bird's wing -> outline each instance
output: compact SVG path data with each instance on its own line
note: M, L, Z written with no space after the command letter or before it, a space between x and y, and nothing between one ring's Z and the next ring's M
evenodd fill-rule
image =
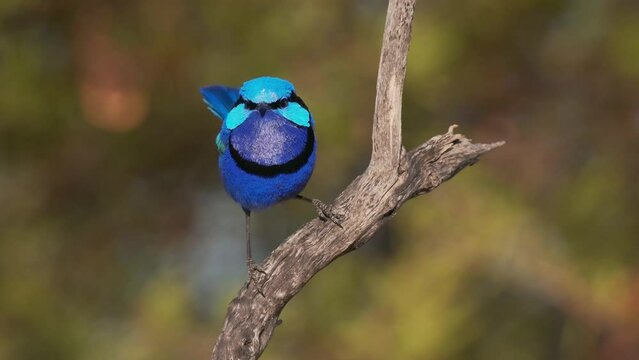
M224 120L239 98L239 91L237 88L233 88L215 85L216 86L208 86L200 89L204 101L210 110L218 117L223 120Z
M223 126L219 133L217 135L215 141L217 149L220 154L224 153L226 149L226 144L228 141L229 135L229 131Z

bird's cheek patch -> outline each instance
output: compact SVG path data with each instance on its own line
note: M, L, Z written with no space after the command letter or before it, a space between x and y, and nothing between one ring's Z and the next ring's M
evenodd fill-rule
M275 111L290 121L300 126L306 127L310 127L310 115L308 111L296 102L289 102L285 108L278 109Z
M250 113L250 110L246 109L242 103L232 109L228 114L225 120L225 124L227 129L232 130L239 126L247 119Z

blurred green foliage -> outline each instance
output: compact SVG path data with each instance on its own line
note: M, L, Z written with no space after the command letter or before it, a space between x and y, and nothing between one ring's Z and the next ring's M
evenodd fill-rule
M206 1L0 0L0 359L202 359L208 356L228 303L244 280L242 212L220 189L214 140L219 124L200 101L197 87L214 83L239 85L246 79L267 74L291 79L315 115L320 149L318 165L306 193L329 200L365 167L368 162L375 83L386 3L381 1ZM282 313L283 322L263 358L273 359L638 359L639 351L639 2L627 0L435 0L418 2L405 88L404 141L411 148L455 123L476 141L508 140L507 144L429 195L410 202L368 247L340 259L317 276ZM260 258L314 213L305 204L285 203L255 216L255 230Z

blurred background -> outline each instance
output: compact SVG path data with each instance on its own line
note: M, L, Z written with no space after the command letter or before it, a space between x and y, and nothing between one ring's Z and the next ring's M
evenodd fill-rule
M243 213L221 188L214 139L220 124L201 102L197 88L209 84L237 85L261 74L291 79L315 116L319 148L318 166L304 193L330 201L368 164L378 58L386 9L386 1L237 1L189 0L89 1L0 0L0 359L207 359L222 322L226 307L245 279ZM508 143L430 194L410 201L367 247L341 258L314 278L281 314L283 321L262 359L639 359L639 3L634 0L419 0L417 5L404 97L404 142L409 149L457 123L460 131L479 143L505 139ZM290 233L316 215L306 203L287 202L254 216L255 253L261 260Z

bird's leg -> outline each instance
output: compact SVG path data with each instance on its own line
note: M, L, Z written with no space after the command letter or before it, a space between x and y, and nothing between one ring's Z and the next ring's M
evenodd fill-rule
M250 273L250 269L254 264L254 263L251 252L250 229L250 210L243 209L245 213L245 227L246 249L246 262Z
M336 213L330 206L325 204L318 199L314 199L298 194L296 198L310 203L313 205L320 219L325 220L329 220L331 221L341 228L343 228L341 223L344 219L344 214Z
M265 277L267 276L267 273L259 266L255 263L252 257L251 251L250 230L250 210L244 209L245 215L245 224L246 246L246 261L248 272L249 282L254 280L257 287L259 293L263 295L261 287L261 282L259 278L258 273Z

